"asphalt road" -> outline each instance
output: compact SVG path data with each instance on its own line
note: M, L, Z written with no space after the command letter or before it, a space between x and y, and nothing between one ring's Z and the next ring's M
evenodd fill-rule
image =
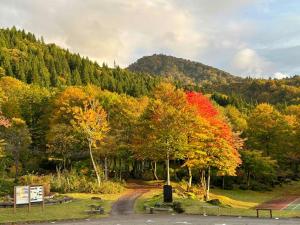
M263 219L249 218L227 217L209 217L189 215L155 214L148 214L144 215L133 215L113 216L106 218L101 219L76 221L62 222L43 223L38 225L52 224L63 225L178 225L182 224L193 225L300 225L300 219Z

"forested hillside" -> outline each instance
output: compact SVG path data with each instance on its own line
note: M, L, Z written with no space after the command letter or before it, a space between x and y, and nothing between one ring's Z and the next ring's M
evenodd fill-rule
M121 93L126 93L135 96L146 95L153 87L159 79L146 75L142 75L124 70L118 67L114 69L110 69L105 65L100 66L95 62L93 62L87 58L82 57L78 54L74 54L53 44L45 44L43 38L37 39L34 34L23 31L16 30L16 28L10 29L0 29L0 76L11 76L29 84L33 83L45 87L55 87L69 85L79 85L94 84L102 88Z
M203 83L224 83L240 81L241 78L232 75L226 72L216 68L209 66L205 65L201 63L188 60L160 54L155 54L151 56L145 56L139 59L128 67L130 71L147 73L149 74L156 75L169 76L187 81L189 80Z
M295 104L300 103L300 77L296 76L292 78L280 79L281 80L243 78L234 76L226 72L200 63L165 55L154 55L141 58L127 68L132 71L156 75L167 76L171 76L177 80L178 85L190 89L202 90L207 93L215 93L228 95L227 97L236 99L237 98L252 104L267 102L274 104Z

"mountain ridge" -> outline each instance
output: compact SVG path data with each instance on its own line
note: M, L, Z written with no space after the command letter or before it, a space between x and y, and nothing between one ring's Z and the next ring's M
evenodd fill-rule
M196 82L204 81L217 82L224 80L228 81L229 80L237 82L245 78L239 76L233 75L225 71L212 66L206 65L200 62L193 61L188 59L180 58L174 56L161 54L154 54L149 56L144 56L140 58L136 61L128 66L127 69L133 72L140 72L147 73L152 75L169 76L179 79L186 78L192 78Z

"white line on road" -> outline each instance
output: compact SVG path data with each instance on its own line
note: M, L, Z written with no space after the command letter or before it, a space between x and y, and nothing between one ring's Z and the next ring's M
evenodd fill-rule
M282 210L286 209L291 205L298 200L300 199L298 198L288 204L282 208L280 209Z
M182 222L174 222L177 224L191 224L191 223L184 221Z

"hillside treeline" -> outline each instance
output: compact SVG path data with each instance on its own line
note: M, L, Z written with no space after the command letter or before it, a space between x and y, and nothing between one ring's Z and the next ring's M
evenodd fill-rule
M93 84L101 87L101 88L120 93L126 93L133 96L139 96L147 94L159 80L147 75L142 75L125 70L118 67L114 69L108 68L104 63L101 67L95 62L93 62L86 57L82 57L78 54L74 54L53 44L45 44L42 38L38 40L34 34L12 28L13 29L0 29L0 76L11 76L24 82L30 84L35 84L44 87L57 87L69 85L80 85Z

